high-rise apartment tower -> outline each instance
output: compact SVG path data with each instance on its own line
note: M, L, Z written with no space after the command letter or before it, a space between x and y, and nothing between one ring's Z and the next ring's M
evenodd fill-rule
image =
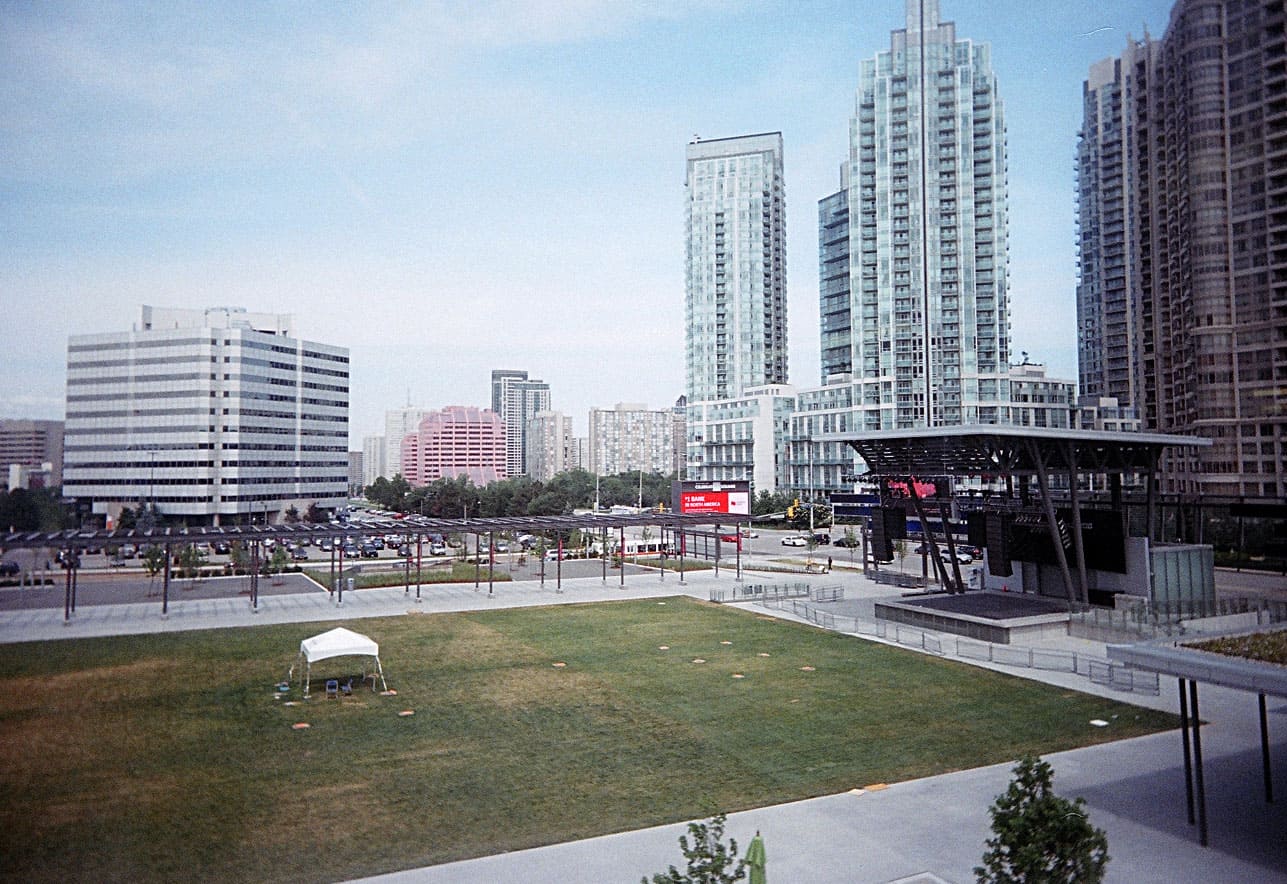
M740 396L745 388L787 381L787 323L783 141L779 132L692 142L686 146L686 392L689 402L717 400Z
M850 133L850 156L842 191L820 203L823 378L848 373L862 387L854 405L863 411L862 430L1005 421L1008 396L1009 324L1007 278L1006 163L1005 125L988 45L957 38L953 23L940 21L937 0L907 0L905 29L892 32L890 49L863 62ZM848 262L848 288L830 271ZM847 224L847 255L837 236Z
M493 370L491 374L492 398L492 411L499 415L505 426L506 448L506 468L509 476L525 475L528 471L526 446L528 423L538 412L550 410L550 385L543 381L529 378L528 372L515 370Z
M1163 38L1130 45L1122 56L1092 67L1086 93L1107 88L1109 71L1123 95L1120 116L1124 186L1106 174L1088 179L1083 167L1080 196L1082 283L1099 279L1090 269L1121 267L1131 292L1132 356L1139 389L1135 401L1145 430L1210 437L1212 447L1168 452L1162 460L1163 490L1209 497L1287 498L1287 267L1287 71L1282 0L1178 0ZM1103 316L1104 353L1115 355L1112 316L1119 314L1118 288L1103 286L1078 301ZM1106 207L1121 188L1129 195L1122 209L1130 223L1105 226ZM1102 118L1088 118L1106 105L1103 98L1088 106L1082 141L1104 128ZM1093 361L1082 368L1083 384L1101 368ZM1123 398L1110 384L1103 392Z

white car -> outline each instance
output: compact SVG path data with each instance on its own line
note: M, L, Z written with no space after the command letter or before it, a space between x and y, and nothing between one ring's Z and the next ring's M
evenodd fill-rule
M792 547L804 547L809 543L805 537L797 535L793 535L782 538L780 545Z

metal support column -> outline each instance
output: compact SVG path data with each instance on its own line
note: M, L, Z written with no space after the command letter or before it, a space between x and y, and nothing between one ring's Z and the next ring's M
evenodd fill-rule
M417 536L416 562L417 566L417 588L416 599L417 603L421 603L422 569L422 554L423 534L418 533Z
M626 551L624 536L624 524L619 529L620 559L620 587L624 588L625 583L626 561L625 553Z
M1195 824L1193 784L1193 774L1190 741L1188 703L1186 689L1186 679L1178 678L1179 688L1180 710L1186 797L1187 819L1190 825Z
M494 595L494 576L495 554L495 531L488 531L489 541L489 564L488 587L488 596Z
M168 599L172 558L171 552L172 552L171 544L167 543L164 547L163 572L163 594L162 617L168 616Z
M1271 763L1269 745L1265 693L1258 693L1259 718L1261 742L1265 797L1266 803L1273 804L1272 779Z
M1189 680L1190 705L1192 714L1193 749L1196 790L1196 797L1200 844L1204 847L1208 846L1208 829L1205 796L1203 763L1202 759L1200 730L1201 724L1198 704L1197 681Z

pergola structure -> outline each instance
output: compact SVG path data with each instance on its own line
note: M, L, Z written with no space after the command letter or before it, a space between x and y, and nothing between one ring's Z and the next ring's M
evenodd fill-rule
M1266 701L1266 695L1287 699L1287 669L1277 664L1218 654L1170 641L1134 645L1108 645L1107 652L1109 658L1139 669L1178 678L1188 823L1198 825L1200 844L1208 847L1208 828L1197 685L1201 682L1258 694L1258 704L1264 798L1267 804L1274 803Z
M343 581L335 579L338 552L338 574L344 571L343 539L373 534L393 533L414 537L417 592L419 598L423 545L427 537L455 534L489 538L489 548L494 550L496 534L520 533L557 537L559 553L557 578L561 587L562 537L573 529L598 535L606 542L609 531L617 531L623 548L626 527L655 527L673 534L714 538L718 569L721 525L736 529L749 525L749 516L724 513L683 514L671 512L633 514L598 514L455 519L444 519L400 514L364 520L360 523L300 523L272 525L136 528L109 530L11 531L0 535L0 549L58 549L67 552L64 620L69 620L75 608L79 553L87 549L127 543L158 547L164 550L162 616L168 613L170 569L173 547L221 541L245 543L251 551L251 605L258 610L258 577L260 548L265 541L330 538L339 541L331 551L332 591L339 590L339 604L343 599ZM493 590L494 554L489 556L487 575L489 595ZM482 578L482 559L475 554L475 587L479 586ZM682 583L686 543L679 543L680 577ZM735 545L737 575L741 576L740 542ZM409 587L412 556L404 559ZM602 556L606 582L607 554ZM620 575L624 586L625 568Z
M831 433L817 437L817 441L841 442L852 447L867 464L872 479L889 479L906 482L909 496L922 519L925 541L944 586L952 585L929 526L914 478L930 476L1003 476L1013 494L1013 480L1034 478L1069 600L1087 601L1089 593L1082 540L1079 481L1083 474L1108 475L1114 508L1121 509L1122 474L1144 474L1148 499L1148 529L1151 536L1155 519L1156 475L1162 452L1166 447L1210 447L1211 440L1195 437L1146 433L1056 429L994 425L961 425L955 426L853 433ZM1058 525L1050 479L1057 474L1067 475L1073 524L1071 533L1075 563L1070 566ZM951 531L944 531L958 589L962 587ZM1077 582L1071 569L1076 566Z

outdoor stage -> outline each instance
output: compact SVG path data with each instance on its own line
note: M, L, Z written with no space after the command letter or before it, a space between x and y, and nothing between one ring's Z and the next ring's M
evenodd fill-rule
M1006 644L1051 634L1066 635L1069 618L1066 602L1030 594L986 592L968 592L963 594L937 594L876 602L875 609L877 618L1000 644Z

